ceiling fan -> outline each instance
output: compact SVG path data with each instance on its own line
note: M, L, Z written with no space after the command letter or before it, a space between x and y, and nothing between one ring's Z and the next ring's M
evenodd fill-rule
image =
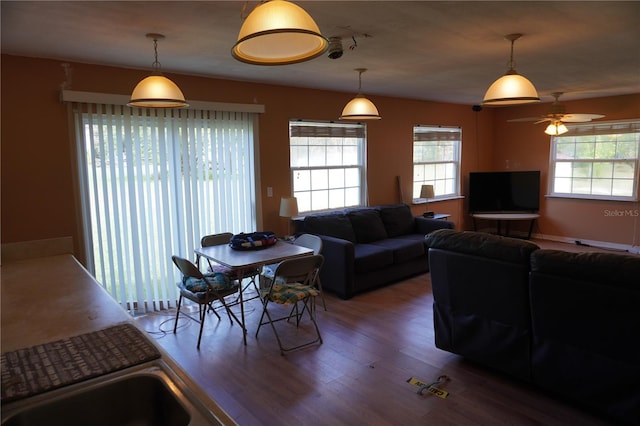
M574 113L569 114L565 113L565 107L559 103L559 98L564 92L554 92L550 95L554 96L554 101L551 105L547 114L543 116L514 119L508 120L508 122L520 122L533 121L537 124L547 122L550 122L544 133L551 135L559 135L567 132L568 130L564 123L578 123L587 122L604 117L604 115L596 114Z

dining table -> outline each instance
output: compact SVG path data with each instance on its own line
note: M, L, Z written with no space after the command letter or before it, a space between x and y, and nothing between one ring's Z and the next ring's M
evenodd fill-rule
M196 256L200 256L231 269L237 278L240 285L238 303L240 306L240 313L241 325L243 329L243 339L245 346L247 343L246 337L247 333L245 321L244 309L243 290L242 282L245 272L255 271L265 265L274 264L290 259L305 256L313 255L313 250L309 248L295 245L288 242L279 240L273 245L255 249L242 250L234 249L227 244L195 248L194 252Z

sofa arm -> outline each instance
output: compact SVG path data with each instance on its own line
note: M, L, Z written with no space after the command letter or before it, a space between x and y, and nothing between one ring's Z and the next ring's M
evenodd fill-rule
M418 215L415 219L415 233L422 234L426 235L436 230L441 229L454 229L455 225L453 222L430 218L426 218Z
M323 290L327 290L334 293L344 299L350 299L354 294L354 275L355 255L354 244L350 241L323 235L317 235L322 239L323 245L321 253L324 257L325 261L320 273L320 278Z

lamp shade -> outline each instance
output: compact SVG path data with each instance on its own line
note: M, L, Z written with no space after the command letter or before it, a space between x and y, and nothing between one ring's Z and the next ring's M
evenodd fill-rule
M148 76L139 82L135 87L132 93L130 102L126 105L130 106L154 108L176 108L189 106L185 100L183 93L175 83L162 75L157 74Z
M355 69L359 74L359 81L358 92L355 98L346 104L340 117L341 120L353 120L357 121L362 120L377 120L381 119L376 106L370 100L363 96L362 91L362 73L368 70L365 68L359 68Z
M298 215L298 208L297 199L294 197L281 197L279 216L289 218L294 217Z
M420 198L429 199L431 199L435 197L433 185L422 185L421 187Z
M563 134L568 132L568 129L565 124L560 121L555 121L550 124L549 124L544 132L548 135L555 136Z
M291 64L306 61L320 56L327 50L329 42L321 33L313 18L303 9L295 4L285 0L273 0L257 5L245 20L240 30L236 44L232 48L232 56L236 59L246 63L262 65L280 65Z
M381 118L376 106L367 98L361 95L358 95L347 103L344 108L340 117L343 120L377 120Z
M498 106L514 105L531 103L541 101L533 84L528 79L511 69L509 72L494 82L489 88L484 96L483 105Z
M539 102L540 99L534 86L528 79L518 74L515 69L513 55L515 41L519 39L523 34L515 33L506 35L503 37L511 43L511 51L510 55L509 68L506 74L494 82L486 92L482 104L488 106L503 106L525 104Z

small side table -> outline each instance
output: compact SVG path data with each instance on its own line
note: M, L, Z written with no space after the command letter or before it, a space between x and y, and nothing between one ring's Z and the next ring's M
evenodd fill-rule
M490 213L486 214L472 214L471 217L473 218L474 232L476 229L476 219L495 220L497 221L497 233L501 236L501 222L506 221L506 229L505 236L509 236L509 225L510 221L519 220L529 220L530 222L527 239L530 239L535 221L539 218L540 215L536 213Z
M448 218L452 216L449 214L442 214L436 213L433 218L435 219L442 220L448 219Z
M422 215L419 217L424 217L430 219L444 220L452 216L450 214L446 214L434 213L435 214L431 217L429 217Z

